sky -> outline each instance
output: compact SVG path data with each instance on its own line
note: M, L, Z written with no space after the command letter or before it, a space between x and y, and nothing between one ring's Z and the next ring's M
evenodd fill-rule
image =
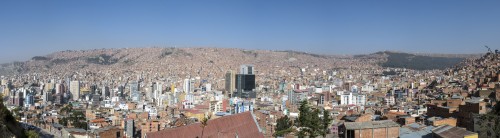
M112 48L151 47L216 47L273 50L292 50L323 54L367 54L385 50L418 53L454 53L458 54L487 52L483 45L487 45L494 49L500 49L500 1L496 0L350 0L212 0L161 1L87 0L64 0L59 1L45 0L22 1L14 0L0 0L0 63L29 60L32 56L42 56L58 51Z

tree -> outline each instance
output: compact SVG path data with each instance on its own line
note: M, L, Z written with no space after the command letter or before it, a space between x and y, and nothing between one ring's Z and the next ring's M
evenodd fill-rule
M30 131L26 131L26 134L27 138L40 138L39 134L35 131L33 130L28 130Z
M16 119L17 120L21 120L21 117L24 116L24 113L21 113L21 108L19 107L17 107L13 109L12 109L11 113L12 111L13 115Z
M6 126L8 131L14 135L19 138L25 138L26 136L26 134L24 132L24 127L23 129L20 125L9 110L4 106L3 101L3 97L0 93L0 124L2 124Z
M497 101L495 106L493 110L492 112L491 110L491 113L496 115L500 115L500 101Z
M86 121L85 114L84 116L83 112L79 111L73 111L69 118L69 120L73 126L77 128L81 128L87 130L88 128L88 123Z
M306 127L309 126L310 126L310 109L308 105L307 104L309 103L306 100L302 101L301 101L299 109L299 116L297 119L297 126L300 127L300 130L298 134L299 137L304 137L308 135L309 130L310 129Z
M321 125L320 121L322 121L319 116L321 110L317 109L310 109L308 102L304 100L305 101L302 101L300 106L299 109L299 116L297 120L297 126L301 128L298 134L299 137L303 137L307 136L314 137L319 136L321 133Z
M71 104L69 104L64 107L60 109L60 114L64 114L65 115L73 111L73 108Z
M300 126L306 126L309 121L310 108L309 107L307 104L308 104L306 100L305 100L300 103L299 112L299 116L297 121L297 125Z
M311 115L310 113L310 119L311 117L310 121L311 121L307 127L311 128L310 129L310 134L309 136L313 138L314 138L320 135L321 133L321 118L319 117L320 111L319 109L314 109L312 113Z
M332 120L329 111L325 110L324 109L322 113L320 109L311 109L308 104L305 100L300 103L299 112L299 116L297 119L297 124L296 124L300 129L297 136L300 137L306 137L304 136L315 137L322 135L320 136L326 137L326 133L327 135L329 130L329 125ZM276 131L278 131L274 134L283 134L281 133L277 133L281 130L278 130L279 126L277 125ZM320 117L320 114L323 114L323 117ZM278 120L278 124L279 122L283 120Z
M72 106L67 106L62 109L61 110L62 113L69 114L69 117L63 117L60 119L59 119L58 123L64 126L67 126L69 123L76 128L81 128L87 130L88 128L88 123L86 122L86 118L82 111L72 110L68 110L73 108L70 107Z
M276 137L277 136L284 136L286 134L290 133L292 131L291 126L292 126L292 122L289 117L285 115L285 116L282 117L277 120L277 126L276 124L275 130L276 132L272 135Z
M208 121L211 117L211 115L208 115L208 117L204 117L201 122L202 131L201 138L203 138L204 132L205 127L208 125Z
M67 118L63 117L64 118L59 119L58 123L64 126L67 126L68 125L68 121Z
M321 128L322 126L322 130L321 132L323 137L326 137L326 134L330 133L329 132L329 127L330 123L333 119L330 116L330 112L326 110L324 110L323 113L322 123Z

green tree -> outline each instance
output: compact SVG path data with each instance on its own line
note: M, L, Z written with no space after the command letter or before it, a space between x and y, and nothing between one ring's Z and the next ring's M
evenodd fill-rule
M13 115L16 119L17 120L21 120L21 117L25 115L22 113L21 112L21 108L19 107L17 107L13 109L12 109L11 113L12 111Z
M310 126L310 109L306 100L302 101L301 101L299 109L299 116L297 119L297 125L300 129L299 134L298 132L298 137L304 137L308 135L309 135L309 128L306 127L309 126Z
M332 119L330 115L329 111L325 110L324 109L322 113L320 109L311 109L308 104L307 101L303 101L300 103L299 112L300 112L296 122L296 126L300 128L300 130L297 135L299 137L306 137L304 136L314 137L321 136L326 137L326 134L330 133L329 132L329 126ZM278 129L278 125L277 128L277 133L280 134ZM322 116L324 117L320 117L320 114L324 115ZM279 124L280 120L278 120Z
M67 114L73 111L73 108L71 104L67 104L67 105L60 109L60 114L66 115Z
M68 124L68 119L64 117L60 119L59 119L58 123L64 126L67 126Z
M321 124L323 123L319 122L323 120L319 117L320 111L319 109L311 109L308 104L308 102L304 100L299 104L301 104L299 108L299 116L297 120L297 126L301 129L298 133L298 137L303 137L307 136L314 137L318 136L322 134L321 131L322 129Z
M26 131L26 134L27 138L40 138L39 134L35 131L33 130L28 130L30 131Z
M311 115L310 113L310 121L309 126L307 126L310 130L310 134L309 136L313 138L317 137L317 136L321 135L321 125L322 123L320 122L321 120L320 116L319 118L320 110L318 109L314 109L312 113Z
M73 126L77 128L81 128L87 130L88 128L88 123L86 122L86 118L84 114L82 113L84 112L78 111L73 111L70 116L69 119L69 120Z
M490 112L495 115L500 115L500 101L497 101L495 106L493 110L493 111Z
M292 132L291 125L292 127L292 122L289 117L285 115L285 116L282 117L277 120L277 124L275 128L275 133L272 135L276 137L279 136L284 136L284 135L289 133Z
M326 110L323 111L322 126L321 124L322 129L321 133L323 137L326 137L326 134L330 133L329 132L330 123L333 119L330 116L330 112Z

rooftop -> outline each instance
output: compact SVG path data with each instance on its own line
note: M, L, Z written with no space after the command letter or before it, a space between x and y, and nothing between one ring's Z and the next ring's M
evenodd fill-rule
M477 133L472 132L465 130L467 129L455 127L447 125L442 125L432 130L435 134L443 138L454 138L463 137L476 134L477 136Z
M201 137L202 132L203 130L203 137L233 137L237 136L243 138L263 138L264 136L256 122L254 115L250 112L245 112L243 113L226 116L211 120L208 121L207 126L203 129L200 123L197 123L185 126L169 129L162 130L157 132L147 133L146 136L148 138L160 138L167 137L188 138Z

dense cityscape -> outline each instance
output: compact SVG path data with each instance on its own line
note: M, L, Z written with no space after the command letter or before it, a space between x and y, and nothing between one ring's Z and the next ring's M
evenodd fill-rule
M65 51L45 56L38 56L24 63L18 63L21 69L18 74L1 76L2 108L7 108L15 119L27 131L42 137L92 137L96 138L123 137L157 138L163 137L353 137L499 137L500 124L499 107L496 102L500 100L500 54L496 51L491 51L478 57L470 57L455 66L442 70L418 70L380 66L379 62L387 62L387 54L350 57L327 57L291 51L256 51L216 48L145 48L133 50L153 58L185 59L187 63L197 59L205 64L178 66L164 64L169 69L151 68L140 61L132 64L125 62L133 59L119 59L120 54L100 54L124 49L110 49L83 51ZM239 60L235 58L223 59L216 57L209 57L203 60L195 58L208 50L215 51L220 55L236 54L247 55ZM71 62L62 62L46 68L41 72L29 68L72 58L79 58ZM287 63L262 64L259 58L272 62L280 62L265 58L272 55ZM211 66L216 62L231 63L223 69ZM156 57L153 51L163 51L157 49L166 49L174 52L164 55L165 51L156 53L160 56ZM70 66L78 66L84 62L88 65L79 69L63 68ZM2 137L19 136L15 133L3 133ZM327 65L322 60L338 60ZM199 66L199 69L189 69L184 66ZM89 55L97 55L98 62L91 61L97 58ZM122 68L112 72L109 68ZM112 60L116 63L102 64ZM253 57L257 61L246 61ZM74 53L88 53L81 56ZM247 62L252 64L238 64Z
M500 138L500 0L415 0L411 1L393 0L374 1L370 0L153 0L142 1L108 0L0 0L0 138Z

